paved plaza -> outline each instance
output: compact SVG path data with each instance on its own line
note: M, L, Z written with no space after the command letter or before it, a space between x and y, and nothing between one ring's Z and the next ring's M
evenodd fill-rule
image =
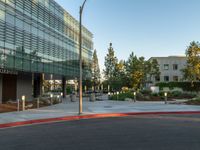
M83 98L83 115L94 114L115 113L119 113L140 112L173 112L194 111L200 111L200 106L196 106L180 104L164 104L164 102L137 102L135 103L131 101L112 101L106 100L100 101L90 102L87 98ZM53 106L45 107L38 109L27 110L23 112L16 112L4 113L0 114L0 124L9 123L13 122L26 121L40 119L53 118L71 116L76 116L78 115L78 111L79 103L78 105L78 100L77 98L77 102L71 102L68 96L67 98L63 103L59 104Z

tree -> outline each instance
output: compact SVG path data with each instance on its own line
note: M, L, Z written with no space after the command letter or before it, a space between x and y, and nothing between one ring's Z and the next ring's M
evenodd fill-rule
M115 66L114 75L111 80L112 86L113 89L116 90L120 90L123 88L121 87L127 86L127 82L128 84L127 80L126 69L125 62L124 60L120 60L119 63L118 62Z
M98 51L94 50L92 61L92 80L94 87L95 90L96 88L96 86L100 84L100 80L101 78L99 66L97 54L97 52Z
M198 42L192 41L194 42L191 42L189 47L187 48L186 53L187 61L186 68L182 70L184 79L191 81L191 85L194 86L193 83L195 81L199 80L200 78L200 54L199 56L200 52L200 46L199 42Z
M153 59L147 62L148 64L149 62L148 68L150 69L146 71L148 71L147 75L148 74L151 81L152 78L156 78L160 76L159 65L157 59Z
M144 65L145 60L144 62L144 57L140 57L139 60L136 55L135 56L133 52L132 52L129 57L126 63L126 69L129 83L129 87L134 88L135 90L139 88L140 88L142 82L144 78L144 68L143 68L145 64Z
M110 43L110 47L108 49L108 54L106 55L104 65L105 65L104 74L106 80L112 80L110 79L114 76L115 70L116 65L118 61L116 57L115 58L114 50L112 46L112 43Z

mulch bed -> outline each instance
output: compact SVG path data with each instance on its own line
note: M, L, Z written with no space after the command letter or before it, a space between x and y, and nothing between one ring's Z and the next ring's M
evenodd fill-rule
M192 105L200 105L200 100L190 100L186 102L185 103L185 104Z
M0 104L0 113L11 112L17 111L17 103L8 103L4 104ZM28 109L32 109L37 108L37 104L36 101L28 101L30 102L26 102L26 106L32 104L34 105L30 108ZM40 107L50 106L49 105L45 104L40 104ZM20 103L20 110L22 110L22 103Z
M17 106L14 104L0 104L0 113L9 112L17 111Z

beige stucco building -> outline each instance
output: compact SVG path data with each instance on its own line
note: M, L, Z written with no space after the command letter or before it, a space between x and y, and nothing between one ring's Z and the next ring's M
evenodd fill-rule
M150 60L156 59L157 60L159 65L160 75L159 77L148 77L148 80L152 82L152 83L165 82L177 82L182 81L183 77L182 71L180 71L184 68L185 68L187 60L186 61L186 57L180 56L170 56L166 57L151 57Z

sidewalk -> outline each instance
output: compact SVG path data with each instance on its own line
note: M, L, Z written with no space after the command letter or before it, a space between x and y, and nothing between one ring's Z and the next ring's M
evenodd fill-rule
M120 101L111 101L105 100L103 101L89 102L89 100L84 98L83 101L83 115L95 114L99 114L120 113L132 113L136 112L140 113L142 112L146 113L151 112L191 112L195 111L200 112L200 106L183 105L171 104L164 104L164 102L135 102L137 103L125 101L124 102ZM23 112L16 112L4 113L0 114L0 124L25 121L35 120L42 119L55 118L71 116L78 116L78 111L79 105L78 100L77 98L77 102L70 102L69 98L67 98L62 104L58 104L53 106L45 107L39 109L27 110Z

